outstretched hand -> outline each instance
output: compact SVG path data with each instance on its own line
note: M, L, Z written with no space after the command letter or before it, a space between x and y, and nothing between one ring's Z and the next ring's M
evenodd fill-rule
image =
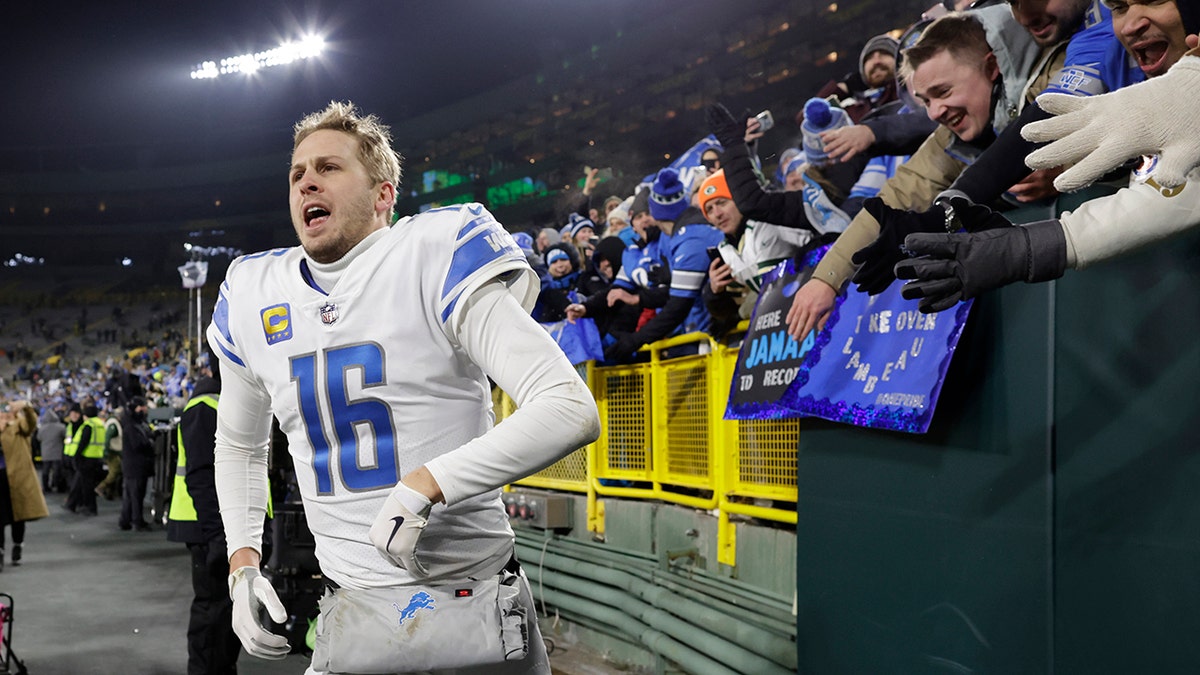
M835 303L837 291L827 283L816 279L810 279L797 292L787 314L788 334L799 342L803 341L812 330L820 331L825 327Z
M1145 155L1157 155L1157 162L1150 175L1163 187L1172 187L1184 184L1188 172L1200 163L1200 117L1194 113L1196 92L1200 91L1200 56L1185 56L1164 75L1099 96L1083 97L1054 93L1038 96L1038 104L1045 110L1058 116L1029 124L1022 129L1022 137L1033 142L1052 142L1030 154L1026 161L1031 168L1040 169L1074 164L1054 181L1055 187L1064 193L1082 188L1128 160Z
M707 108L706 115L707 122L710 131L725 148L744 142L744 138L747 132L747 119L750 115L744 113L740 119L736 117L721 103L714 103Z
M946 227L946 211L938 205L925 212L906 211L890 207L877 197L864 200L863 208L880 223L880 234L873 243L855 252L850 260L860 267L851 279L861 291L873 295L883 292L895 278L893 270L895 265L907 256L903 248L906 235L919 232L944 232Z

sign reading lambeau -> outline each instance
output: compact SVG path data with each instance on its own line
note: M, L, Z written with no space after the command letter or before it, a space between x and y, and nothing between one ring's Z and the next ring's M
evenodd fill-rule
M727 419L760 419L786 417L814 417L861 426L924 434L928 429L944 379L972 305L966 301L953 310L937 314L920 314L916 302L901 298L899 282L873 297L852 289L840 296L825 328L800 343L788 336L785 318L796 290L811 277L812 270L827 248L821 248L802 260L798 272L792 260L783 263L765 282L739 355L726 414Z

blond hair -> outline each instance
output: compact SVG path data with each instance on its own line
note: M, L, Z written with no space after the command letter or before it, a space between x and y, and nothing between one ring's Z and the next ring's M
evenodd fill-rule
M358 140L358 158L365 165L369 178L376 183L389 182L398 189L402 175L402 158L391 146L392 138L389 128L374 114L363 116L352 102L331 101L325 109L306 116L294 125L294 150L301 142L315 131L328 129L345 132Z

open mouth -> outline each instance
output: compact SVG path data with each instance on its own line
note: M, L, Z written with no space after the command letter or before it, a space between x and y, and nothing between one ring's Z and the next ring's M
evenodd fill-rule
M959 126L963 124L966 118L966 114L961 112L944 118L942 124L953 131L959 131Z
M307 227L317 227L323 224L330 217L330 212L322 206L313 205L306 208L304 212L304 221Z
M1148 75L1157 74L1162 70L1169 47L1168 41L1163 40L1149 40L1131 46L1131 50L1140 68Z
M1029 28L1030 33L1037 39L1044 41L1048 39L1054 33L1055 23L1051 21L1038 26Z

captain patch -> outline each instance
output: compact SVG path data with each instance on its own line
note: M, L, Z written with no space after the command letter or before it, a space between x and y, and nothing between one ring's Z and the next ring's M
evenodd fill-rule
M290 308L287 303L283 303L262 309L260 315L267 345L272 345L290 339L292 335L290 319Z

